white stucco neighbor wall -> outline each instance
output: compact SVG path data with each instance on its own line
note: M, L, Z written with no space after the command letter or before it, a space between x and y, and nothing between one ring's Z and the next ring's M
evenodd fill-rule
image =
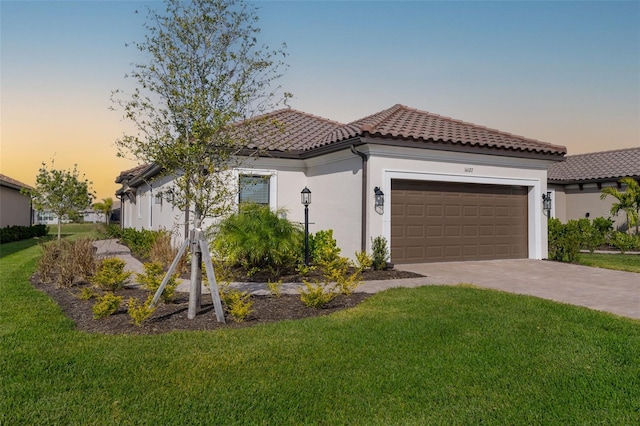
M374 186L380 186L385 195L385 207L382 214L377 213L371 205L369 212L370 236L374 237L380 235L384 236L390 244L391 228L391 180L398 179L455 182L501 185L514 185L528 187L528 244L529 258L534 259L547 258L547 223L542 208L542 195L547 189L547 171L550 161L453 152L392 147L378 145L369 147L370 158L369 163L369 192L373 193Z

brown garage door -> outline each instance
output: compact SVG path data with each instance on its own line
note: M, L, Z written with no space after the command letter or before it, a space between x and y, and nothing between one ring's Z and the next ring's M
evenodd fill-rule
M392 263L406 263L523 258L528 256L527 187L424 181L393 180L391 199L391 245Z

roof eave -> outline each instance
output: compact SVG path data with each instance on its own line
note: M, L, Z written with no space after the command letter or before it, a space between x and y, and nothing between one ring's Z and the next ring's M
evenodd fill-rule
M583 179L555 179L549 178L548 181L549 183L562 185L579 184L596 183L613 182L617 182L621 179L626 177L630 177L640 182L640 175L624 175L626 176L610 177L599 178Z
M566 151L541 151L516 149L504 147L480 145L480 144L473 145L469 143L465 143L431 139L427 140L419 138L394 138L377 134L369 134L365 131L363 136L368 136L372 143L383 145L398 146L422 149L428 149L489 155L497 155L509 157L526 158L542 159L554 161L564 161L566 153Z

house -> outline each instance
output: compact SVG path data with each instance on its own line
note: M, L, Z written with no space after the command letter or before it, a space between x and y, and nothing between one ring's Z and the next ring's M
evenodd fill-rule
M32 222L32 210L30 197L21 193L21 189L32 189L30 186L2 174L0 174L0 228L11 226L31 226Z
M600 200L601 190L606 187L616 187L622 191L627 188L618 181L624 177L632 177L640 182L640 147L566 156L566 161L552 164L548 173L548 191L554 201L551 215L564 222L572 219L605 217L609 217L612 204L617 201L608 195L604 200ZM625 216L621 214L613 217L615 229L625 230Z
M395 263L522 258L543 259L547 254L547 226L541 196L547 193L547 168L564 158L567 148L546 143L400 105L395 106L347 124L340 123L292 109L277 110L262 117L262 127L247 150L263 150L257 159L249 159L233 172L238 191L237 202L248 200L287 210L289 219L303 223L304 209L300 200L301 191L307 186L312 192L312 202L309 208L310 232L331 228L343 254L349 256L360 250L370 251L372 237L383 236L389 241L391 261ZM159 177L159 168L152 164L124 171L115 180L123 186L116 192L122 201L121 226L150 229L170 229L181 239L185 234L186 215L172 206L169 197L172 177Z

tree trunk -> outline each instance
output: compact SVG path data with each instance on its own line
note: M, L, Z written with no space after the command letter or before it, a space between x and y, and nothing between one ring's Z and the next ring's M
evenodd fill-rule
M200 236L201 217L199 209L195 206L194 213L194 226L190 233L191 255L191 263L190 286L188 310L188 319L194 319L197 313L199 299L200 299L199 295L201 291L201 262L199 242L198 240Z
M61 240L61 218L59 214L57 219L58 221L58 227L57 238L59 244Z

